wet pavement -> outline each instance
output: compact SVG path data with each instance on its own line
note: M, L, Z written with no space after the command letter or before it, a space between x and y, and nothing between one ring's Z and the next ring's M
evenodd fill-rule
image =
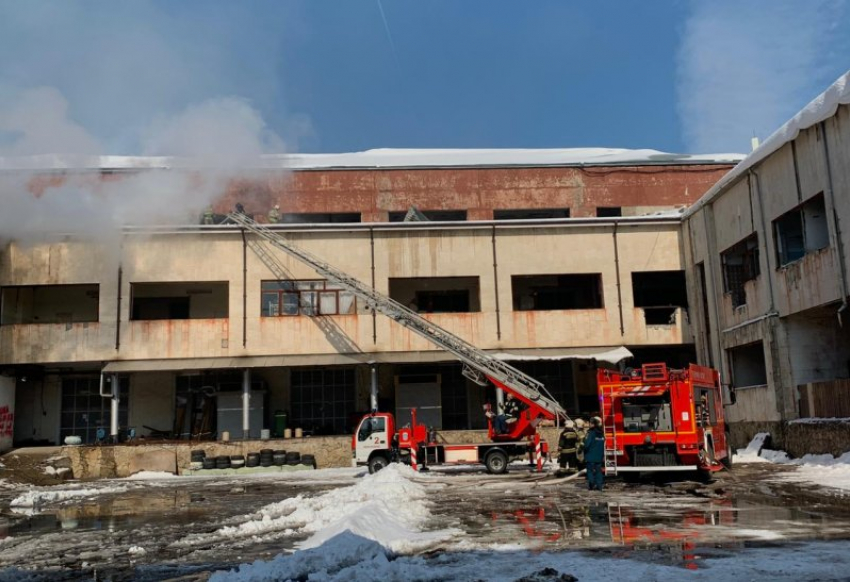
M552 484L521 468L504 477L493 477L480 472L432 473L422 481L434 483L433 528L460 527L466 534L443 545L442 550L476 547L583 551L698 569L706 557L731 554L746 547L783 545L812 540L842 540L850 538L850 497L838 491L775 480L788 467L758 464L737 466L732 473L720 473L713 483L645 481L636 484L612 479L603 492L588 492L581 480ZM307 537L299 532L185 544L183 540L236 524L267 504L300 495L311 497L333 488L353 484L361 474L351 471L324 480L320 471L315 477L284 480L279 477L97 482L103 492L95 496L44 503L31 509L10 508L10 501L27 489L0 487L0 580L76 579L121 580L205 579L211 571L274 556Z

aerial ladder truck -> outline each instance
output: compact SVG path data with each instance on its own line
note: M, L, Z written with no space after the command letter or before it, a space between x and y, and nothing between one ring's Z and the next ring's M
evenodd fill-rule
M568 418L566 411L551 395L541 383L505 362L490 355L389 297L295 245L267 225L258 223L240 211L228 215L229 220L257 237L245 241L259 259L281 280L288 279L285 268L269 249L269 245L308 265L328 281L350 292L374 311L382 314L456 357L463 365L463 376L482 386L492 383L495 387L511 394L526 406L506 434L496 434L492 422L488 423L489 443L456 444L436 443L436 433L417 423L414 408L410 423L398 428L392 413L374 411L361 419L352 441L354 461L357 465L367 465L371 473L393 462L405 463L416 469L438 464L483 463L489 472L498 474L506 471L510 460L530 456L540 470L543 458L548 452L548 445L540 439L537 428L540 422L546 420L559 422Z

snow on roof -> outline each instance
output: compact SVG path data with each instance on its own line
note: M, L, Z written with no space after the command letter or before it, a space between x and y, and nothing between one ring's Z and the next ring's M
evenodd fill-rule
M706 154L696 155L667 153L650 149L568 148L564 149L375 149L359 152L332 154L283 154L265 155L241 166L254 169L290 169L294 170L335 169L443 167L568 166L646 165L723 164L737 163L745 157L740 154ZM48 154L34 156L0 157L0 170L113 170L165 168L203 168L217 165L214 160L200 160L188 158L141 156L90 156Z
M828 119L834 115L841 104L850 104L850 70L840 77L825 91L819 95L793 117L770 136L755 150L724 176L684 213L683 219L686 219L710 202L728 186L736 181L752 168L788 143L796 139L800 132Z

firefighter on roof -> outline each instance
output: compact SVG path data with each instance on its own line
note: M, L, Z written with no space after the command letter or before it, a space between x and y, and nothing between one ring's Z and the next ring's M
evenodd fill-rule
M268 213L268 222L272 224L279 223L280 219L279 205L275 205Z

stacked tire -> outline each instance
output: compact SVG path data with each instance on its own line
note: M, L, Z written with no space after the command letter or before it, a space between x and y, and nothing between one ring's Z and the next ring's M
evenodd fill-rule
M245 466L249 468L256 467L260 466L260 453L248 453L246 458L246 462Z
M231 468L231 461L229 456L220 456L216 458L216 469L227 469Z
M296 465L300 464L301 460L301 456L299 452L295 451L290 451L285 454L285 461L287 465Z
M300 463L303 465L312 466L313 470L317 468L317 464L314 455L310 454L301 455Z
M274 451L271 449L261 449L259 456L259 463L261 467L271 467L273 464L273 459Z
M282 466L286 464L287 460L288 453L284 450L275 450L273 456L273 462L274 466Z
M192 470L198 470L206 468L203 463L206 459L205 451L201 450L191 450L191 455L189 468Z
M240 469L244 467L246 463L244 455L234 455L230 457L230 464L231 468L236 469Z
M216 459L217 458L204 458L202 462L202 468L206 470L215 469L217 464Z

